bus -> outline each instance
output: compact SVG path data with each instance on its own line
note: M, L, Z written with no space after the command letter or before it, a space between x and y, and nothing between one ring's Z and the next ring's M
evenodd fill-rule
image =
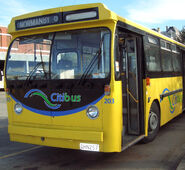
M5 64L5 85L9 123L8 130L11 141L21 142L39 145L99 152L120 152L132 145L140 141L146 143L152 141L157 135L159 128L183 112L185 104L184 92L185 80L185 45L182 44L159 33L139 25L122 17L111 11L104 4L97 3L62 7L34 12L12 18L7 31L12 35L12 41L9 47Z

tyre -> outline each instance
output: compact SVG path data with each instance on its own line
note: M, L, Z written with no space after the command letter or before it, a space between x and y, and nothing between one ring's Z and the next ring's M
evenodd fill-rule
M148 143L154 140L157 135L158 132L160 127L160 113L159 108L156 102L153 102L150 110L148 124L148 136L144 138L142 142L144 143Z

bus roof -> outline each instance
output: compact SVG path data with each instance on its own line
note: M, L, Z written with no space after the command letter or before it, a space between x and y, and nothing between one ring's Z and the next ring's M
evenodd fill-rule
M120 21L130 26L139 30L141 30L144 32L158 37L176 44L181 46L181 47L185 48L185 45L174 40L168 37L150 29L135 23L127 19L117 15L117 14L109 10L104 4L100 3L94 3L90 4L86 4L70 6L62 7L55 8L38 11L22 15L12 18L11 22L8 27L8 33L14 35L25 32L30 32L30 30L36 30L46 28L57 27L68 24L80 22L95 22L98 20L111 20ZM71 18L75 18L76 17L81 17L81 19L72 20ZM85 16L89 16L86 19Z
M80 21L86 21L94 22L98 20L117 20L117 15L113 12L107 9L107 8L104 4L100 3L93 3L91 4L87 4L70 6L62 7L55 8L38 11L22 15L12 18L11 22L8 27L8 32L13 35L22 32L44 28L48 28L52 26L53 27L51 28L73 23L75 22L76 23ZM82 19L76 20L72 20L70 21L69 19L72 15L75 17L82 17ZM97 12L96 17L94 13L89 13L91 12ZM25 25L29 25L27 28L22 26L27 26ZM18 29L21 25L22 29ZM89 15L93 15L91 16L84 18ZM75 16L72 14L78 14ZM68 21L66 19L68 16ZM46 24L41 24L45 22ZM79 16L79 15L83 15L84 16ZM58 16L58 20L56 19Z
M147 33L160 38L171 42L181 46L181 47L185 48L185 45L179 42L164 35L158 32L145 27L131 21L125 18L118 16L117 15L118 20L127 24L133 27L143 31Z

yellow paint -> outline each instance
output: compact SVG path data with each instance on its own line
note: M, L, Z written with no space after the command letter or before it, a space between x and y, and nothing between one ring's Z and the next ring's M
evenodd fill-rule
M184 47L183 45L172 40L164 36L118 16L113 12L109 11L104 5L98 3L96 4L92 4L73 6L50 9L23 15L13 18L8 28L8 32L15 38L21 36L37 34L60 31L81 29L85 28L106 27L110 29L112 37L111 38L111 83L110 81L111 92L110 96L106 96L95 105L99 108L100 116L95 120L90 120L86 114L86 109L78 113L70 115L55 117L51 117L37 114L27 110L24 108L22 114L18 115L14 112L15 101L11 98L11 101L7 103L9 120L9 126L10 140L15 141L36 144L41 145L75 149L79 149L80 143L89 143L100 144L100 152L121 152L122 132L123 128L122 115L122 81L115 81L114 72L114 40L117 21L119 20L144 31L172 42ZM145 133L147 137L148 125L148 120L150 108L153 101L156 100L160 103L161 116L161 126L182 112L182 103L178 103L175 105L176 109L172 115L169 111L169 102L167 97L161 103L160 101L160 95L166 87L171 91L182 88L182 77L175 77L173 78L150 79L151 85L146 87L146 80L143 80L144 111ZM88 8L92 8L97 6L99 10L99 20L92 20L76 22L40 27L17 31L15 29L15 21L21 19L50 14L65 11L69 11ZM105 99L114 99L114 104L105 104ZM152 98L148 104L148 97ZM44 136L45 140L40 139ZM182 92L178 94L182 96ZM11 97L8 94L7 97ZM6 82L5 87L6 89Z
M65 139L82 140L88 140L98 142L103 142L103 132L90 131L86 131L68 130L60 130L56 129L36 128L29 127L15 126L9 125L8 130L9 133L12 134L25 135L25 131L27 136L34 136L50 138Z
M102 106L103 108L103 120L104 140L104 152L119 152L121 151L121 147L122 135L121 137L122 131L122 125L123 127L122 120L122 86L121 81L115 81L114 68L114 58L112 57L111 60L111 72L113 73L111 76L111 83L110 81L111 92L110 96L106 96L104 97ZM116 22L113 26L113 23L111 28L110 26L110 28L112 32L111 46L113 50L111 50L111 56L113 56L114 56L114 34L116 27ZM105 98L108 99L114 99L114 104L105 104L104 100Z
M182 113L182 101L174 105L175 108L174 113L171 113L170 110L170 105L169 98L167 97L166 97L162 100L160 100L160 96L165 88L169 89L169 91L173 91L184 88L183 87L182 84L182 77L171 77L167 78L160 78L150 79L150 86L145 87L144 94L146 96L145 103L145 133L147 136L148 123L149 113L151 105L154 100L158 101L158 102L160 106L161 121L160 123L161 127L163 125L181 113ZM181 92L174 94L180 96L182 99L182 92ZM175 95L170 95L170 100L172 101L174 100L173 97ZM148 101L148 97L150 97L151 98L149 104ZM144 84L146 84L146 82L144 79Z

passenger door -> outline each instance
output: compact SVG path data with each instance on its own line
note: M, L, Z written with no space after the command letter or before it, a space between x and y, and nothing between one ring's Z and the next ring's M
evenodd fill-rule
M138 50L138 42L141 41L141 38L134 35L130 35L128 34L124 40L124 47L122 50L122 72L121 72L123 99L123 122L125 129L126 134L131 135L138 135L141 133L140 128L140 103L139 96L140 90L138 89L142 89L142 85L138 85L142 82L140 81L139 80L139 75L140 75L138 67L139 62L138 61L138 57L140 54L140 50Z
M139 134L140 130L139 123L139 104L138 85L138 76L137 57L137 44L136 37L131 37L133 38L126 39L126 60L127 64L126 71L126 75L127 83L126 81L127 87L127 100L128 118L128 133L131 134Z

